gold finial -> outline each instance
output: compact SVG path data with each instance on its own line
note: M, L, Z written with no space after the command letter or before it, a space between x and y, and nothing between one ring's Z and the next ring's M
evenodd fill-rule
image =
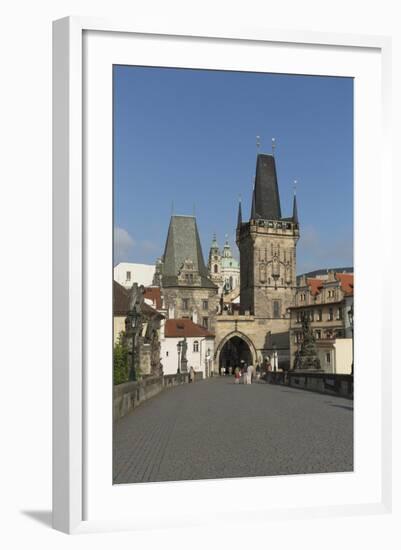
M293 191L295 197L296 194L297 187L298 181L299 180L294 179L293 184Z

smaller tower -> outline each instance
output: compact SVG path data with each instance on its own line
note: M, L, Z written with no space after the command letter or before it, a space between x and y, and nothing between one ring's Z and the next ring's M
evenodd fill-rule
M221 263L221 271L223 282L223 288L224 292L230 292L235 289L239 285L240 279L240 268L238 260L233 256L231 247L228 241L228 236L227 234L223 250L222 258Z
M214 234L209 253L208 265L209 277L220 289L223 281L221 271L221 255L218 243L217 244L216 234Z

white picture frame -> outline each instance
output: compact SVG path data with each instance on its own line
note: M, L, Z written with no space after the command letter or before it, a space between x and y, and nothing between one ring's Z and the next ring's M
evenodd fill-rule
M84 184L86 178L85 155L90 154L83 134L86 107L84 88L86 75L82 59L92 56L93 47L89 53L83 36L107 37L107 52L111 51L113 43L131 37L155 42L168 39L207 45L208 57L221 45L239 52L241 47L274 45L298 49L305 54L319 48L332 49L334 55L353 55L358 52L374 52L381 67L375 84L381 95L381 106L374 128L380 128L378 177L381 183L380 196L391 197L391 169L389 155L389 136L391 73L391 40L386 37L363 36L263 29L212 29L182 28L179 23L151 29L120 21L107 21L83 17L70 17L54 22L53 45L53 374L53 524L55 528L68 533L108 530L145 528L153 523L154 518L147 517L148 500L159 498L166 502L196 493L199 499L206 498L205 492L220 495L228 506L240 484L242 492L256 493L263 480L234 480L171 484L146 484L122 488L117 498L123 499L123 493L141 494L141 509L121 517L113 516L110 502L110 517L105 506L92 516L88 517L88 502L92 488L106 482L84 457L96 443L91 438L91 413L87 411L91 380L87 370L89 341L88 320L92 305L85 272L91 261L91 231L87 208L92 209L90 219L94 220L96 205ZM333 516L372 513L385 513L391 511L391 399L391 374L390 335L381 325L382 305L379 296L372 306L378 311L378 321L374 328L380 335L377 346L371 354L370 362L380 360L381 384L366 386L366 391L375 392L373 432L377 449L374 465L377 482L374 498L367 492L359 501L355 498L322 501L320 505L296 502L288 508L284 500L268 507L269 517L298 518L324 514ZM243 517L249 520L264 521L267 512L255 500L255 505L244 509ZM359 188L364 200L357 205L361 226L366 223L365 210L372 206L372 198ZM363 405L363 387L369 382L356 375L356 406ZM377 212L378 231L374 243L379 246L384 229L384 207ZM174 525L188 525L206 522L211 518L196 519L184 514L175 521ZM270 483L285 484L284 493L290 494L291 486L299 481L293 477L282 481L275 477ZM369 265L369 249L355 249L361 266ZM380 292L389 282L389 275L379 268L381 277L376 287ZM321 477L311 490L318 500L324 481ZM357 188L360 176L365 175L363 158L359 157ZM382 242L382 254L390 259L390 243ZM194 56L191 67L209 66L210 61L198 61ZM149 53L152 60L162 59L161 51L157 48ZM173 520L165 513L158 525L171 525ZM98 309L105 318L106 329L111 309ZM105 242L110 243L109 227L104 227ZM103 414L111 416L112 411L105 402ZM369 282L365 284L361 281L360 297L364 293ZM109 134L101 147L107 147L112 138ZM101 55L102 45L93 40ZM311 485L315 476L296 476L308 478ZM371 140L364 151L372 150ZM281 72L289 72L284 63ZM351 66L346 76L353 76ZM167 63L164 56L159 65ZM360 359L366 357L360 349ZM97 399L89 398L92 405ZM359 107L356 103L356 118Z

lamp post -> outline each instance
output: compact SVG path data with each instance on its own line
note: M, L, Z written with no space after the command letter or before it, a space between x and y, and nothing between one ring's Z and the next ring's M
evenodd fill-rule
M177 344L178 363L177 374L179 374L181 373L180 363L181 359L181 351L182 343L180 340Z
M348 317L351 330L352 338L352 358L351 371L351 375L355 374L354 373L354 332L353 327L354 319L353 304L351 304L351 306L349 310L348 311Z
M205 377L210 377L210 348L208 348L206 353L205 362Z

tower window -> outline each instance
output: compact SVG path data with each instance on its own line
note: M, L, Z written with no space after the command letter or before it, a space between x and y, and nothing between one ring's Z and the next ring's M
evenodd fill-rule
M182 301L182 306L184 310L188 310L188 306L189 302L188 298L184 298Z
M202 308L205 310L209 309L208 308L208 300L203 300L202 303Z
M199 352L199 343L198 341L194 341L193 346L193 352Z
M329 308L329 319L331 322L334 318L333 312L333 308Z
M202 320L202 325L204 328L208 328L208 317L203 317Z
M218 271L218 266L216 263L214 266L214 273L217 273Z
M274 300L273 303L273 317L275 318L279 318L280 316L280 302L276 300Z
M127 271L126 274L126 281L131 281L131 271Z

